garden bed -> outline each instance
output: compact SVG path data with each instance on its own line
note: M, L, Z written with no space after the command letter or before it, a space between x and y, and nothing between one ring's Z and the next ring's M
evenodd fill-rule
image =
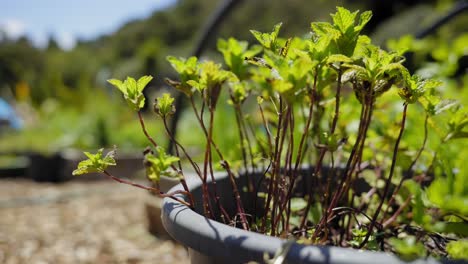
M29 180L19 179L2 179L0 183L0 248L0 263L184 263L188 263L188 257L185 249L169 240L163 240L150 235L147 231L144 207L144 201L149 198L146 193L128 186L111 183L107 181L81 182L73 181L62 184L55 184L37 183Z

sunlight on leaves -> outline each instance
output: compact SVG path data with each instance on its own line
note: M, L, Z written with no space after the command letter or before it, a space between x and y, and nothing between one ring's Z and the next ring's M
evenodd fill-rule
M89 159L84 160L79 163L77 168L72 173L72 175L79 175L98 172L104 172L108 166L115 166L116 162L114 158L116 150L109 151L104 157L103 154L103 150L101 147L96 154L94 154L87 152L83 152Z

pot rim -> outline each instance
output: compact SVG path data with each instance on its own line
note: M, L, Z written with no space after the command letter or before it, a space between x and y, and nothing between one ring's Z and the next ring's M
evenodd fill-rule
M229 226L206 217L194 211L182 204L169 198L164 198L161 216L163 224L169 234L176 240L188 247L205 255L224 258L232 260L237 259L242 262L254 260L263 263L265 252L271 257L285 246L288 240L278 238ZM289 248L286 258L286 263L369 263L409 263L390 253L362 250L332 246L302 245L295 242ZM439 261L431 257L418 259L410 263L459 263L448 259ZM202 186L202 182L196 177L188 177L186 181L189 189L193 190ZM216 173L215 177L217 181L229 178L226 173ZM169 192L183 190L182 184L177 184ZM185 200L185 196L178 193L177 197Z

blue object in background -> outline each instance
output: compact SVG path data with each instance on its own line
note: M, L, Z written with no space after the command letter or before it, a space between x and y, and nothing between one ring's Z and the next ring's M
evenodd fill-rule
M4 99L0 98L0 126L4 125L5 124L10 127L18 130L22 128L23 127L23 123L21 119L18 116L15 111L11 106L11 105L7 103Z

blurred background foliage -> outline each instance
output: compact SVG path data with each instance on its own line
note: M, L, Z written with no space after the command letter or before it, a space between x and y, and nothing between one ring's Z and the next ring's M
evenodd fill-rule
M174 74L165 59L167 55L188 57L194 48L203 24L221 1L213 0L179 0L176 4L164 10L155 11L148 19L130 21L112 34L103 36L91 41L79 41L73 50L63 51L52 37L44 49L35 48L27 38L8 39L4 33L0 43L0 96L13 105L25 123L21 130L0 128L0 151L27 151L31 150L48 153L67 148L94 149L99 147L116 145L125 149L138 149L148 144L142 134L136 117L126 106L116 91L105 82L110 78L122 79L128 76L138 76L149 74L156 77L150 86L148 97L150 102L164 89L163 78ZM255 1L243 1L223 22L215 38L233 37L254 42L249 30L269 31L274 23L283 22L282 37L306 34L311 21L327 21L337 5L350 9L373 10L374 16L365 32L384 47L389 39L410 35L399 40L401 46L407 44L412 55L411 68L426 76L441 78L447 81L445 87L451 95L466 102L468 80L466 71L468 38L468 16L466 12L442 27L434 34L422 40L416 41L411 36L430 24L453 7L456 1L444 0L425 1L421 0L368 0L364 1L346 0L336 1L314 0L259 0ZM147 123L152 134L165 133L156 123L149 121L155 117L148 111ZM216 59L221 57L215 49L216 42L213 38L204 55ZM193 117L185 113L182 118L187 121L180 129L186 131ZM191 133L187 141L197 145L197 137ZM396 39L388 45L399 45ZM237 136L231 135L234 142Z

